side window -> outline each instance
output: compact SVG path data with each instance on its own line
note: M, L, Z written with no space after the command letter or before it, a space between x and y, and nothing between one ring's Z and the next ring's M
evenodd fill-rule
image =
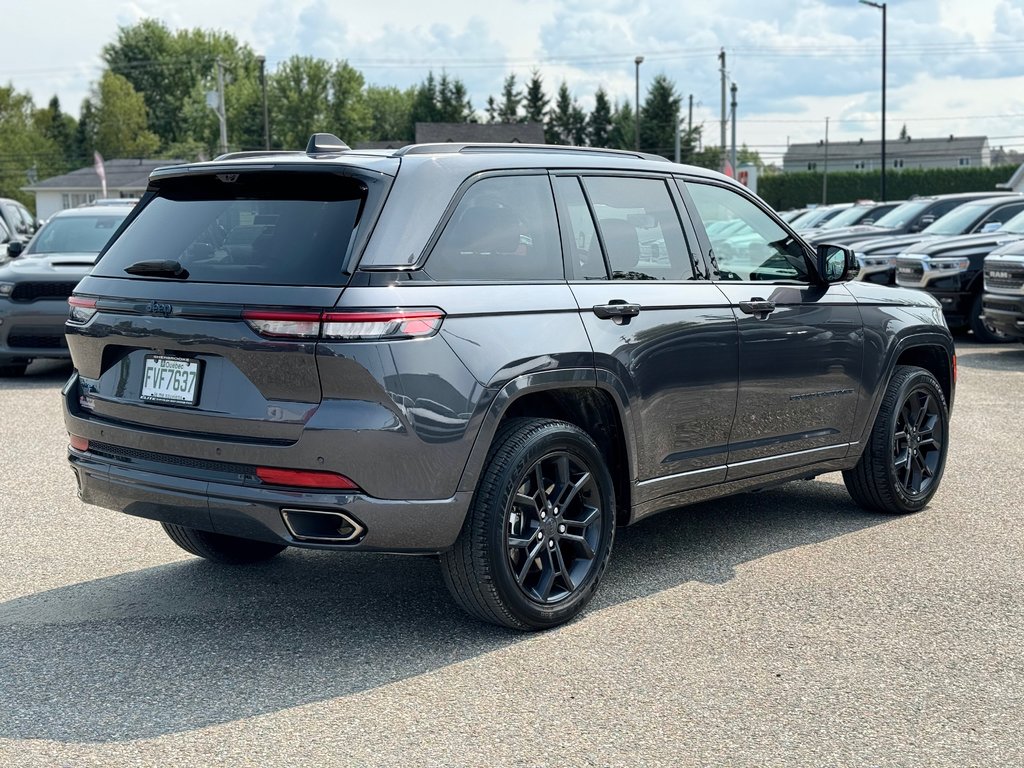
M1024 209L1024 203L1015 203L1017 204L1006 205L993 212L986 218L986 222L997 222L1001 224L1006 223L1009 219L1014 217Z
M809 264L804 246L764 211L743 195L724 187L709 184L688 182L687 186L711 242L718 268L720 280L753 281L809 281Z
M563 279L563 269L558 227L550 184L546 175L518 175L480 179L467 190L432 250L425 266L426 273L438 280L524 281Z
M934 219L938 219L964 203L964 200L946 200L934 204L926 213L934 217Z
M24 206L18 205L16 207L26 234L30 234L34 232L35 228L35 223L33 218L27 209Z
M563 213L568 219L569 258L571 277L578 279L607 279L607 272L595 224L588 204L577 177L554 177L554 183L564 209Z
M583 182L593 207L613 280L688 280L694 277L690 251L666 182L660 179L615 177L584 177Z

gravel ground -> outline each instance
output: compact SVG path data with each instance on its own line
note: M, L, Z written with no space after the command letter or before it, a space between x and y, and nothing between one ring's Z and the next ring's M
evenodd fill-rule
M1024 764L1024 550L1020 398L1024 393L1024 346L962 344L951 453L942 488L926 512L900 519L862 513L853 505L836 475L662 515L620 532L605 583L586 615L569 625L537 636L512 633L474 622L453 607L433 559L291 551L265 565L241 569L217 568L180 552L153 523L80 504L66 462L58 392L69 370L53 363L35 364L23 380L1 380L3 523L0 538L0 766L605 766L661 765L798 766L1015 766Z

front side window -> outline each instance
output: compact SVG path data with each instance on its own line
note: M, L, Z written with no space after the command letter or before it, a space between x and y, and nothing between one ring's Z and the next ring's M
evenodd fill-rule
M807 254L803 244L765 212L746 197L728 188L710 184L689 182L687 186L710 240L721 280L758 281L808 282L810 273Z
M432 250L425 267L426 273L437 280L529 281L563 279L563 269L558 226L550 184L546 175L516 175L484 178L473 184L465 193Z

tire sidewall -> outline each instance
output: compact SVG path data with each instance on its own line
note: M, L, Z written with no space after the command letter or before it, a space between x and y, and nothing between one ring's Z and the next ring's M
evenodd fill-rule
M570 425L553 422L533 433L527 443L515 453L505 467L497 487L501 490L488 501L487 547L494 586L503 603L517 619L534 628L550 627L567 621L581 611L593 596L602 577L610 555L614 534L615 515L613 483L605 462L600 452L588 436ZM596 480L600 496L602 529L599 544L595 551L595 564L581 585L567 598L555 604L545 605L530 599L517 584L507 563L507 546L505 540L506 517L512 496L528 470L546 455L560 451L570 453L587 467Z

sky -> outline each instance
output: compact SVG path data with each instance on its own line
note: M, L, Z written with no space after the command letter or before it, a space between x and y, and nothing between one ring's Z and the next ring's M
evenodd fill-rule
M482 112L489 95L499 96L504 76L514 72L522 83L538 68L551 96L563 80L587 109L599 85L619 102L634 99L636 55L645 57L639 69L641 97L653 76L663 74L674 82L686 105L693 94L695 124L703 124L706 144L720 142L721 87L718 52L725 49L729 82L737 85L737 141L757 149L768 162L780 160L788 142L823 140L828 117L830 141L880 137L882 11L853 0L511 0L500 2L473 0L378 0L372 3L307 0L0 0L0 19L6 32L0 51L0 82L31 93L40 107L56 93L65 111L75 114L102 70L101 47L115 39L118 28L148 17L160 19L172 29L196 27L226 31L267 57L268 69L295 54L347 60L372 84L405 87L419 83L430 69L463 79L475 107ZM887 8L887 134L893 139L904 125L911 136L988 135L992 146L1024 151L1024 0L889 0Z

